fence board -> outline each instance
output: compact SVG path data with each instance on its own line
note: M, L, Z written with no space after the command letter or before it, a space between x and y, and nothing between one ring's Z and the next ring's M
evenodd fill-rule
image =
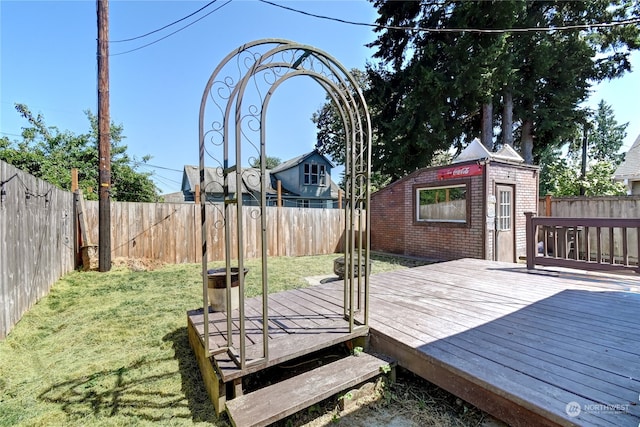
M582 196L578 197L550 197L551 217L574 218L620 218L627 219L640 218L640 196ZM602 253L594 254L594 257L605 256L610 257L614 256L620 258L629 257L638 260L638 233L633 229L625 230L618 228L613 230L613 234L606 229L602 229L602 234L598 236L595 232L588 235L588 245L594 248L601 247ZM545 212L546 199L540 198L539 203L539 211L542 216ZM621 245L623 238L627 239L627 251L625 255L625 246ZM624 238L621 233L627 233Z
M140 203L112 202L112 257L147 258L169 263L197 263L201 261L200 206L192 203ZM340 250L344 225L344 212L338 209L288 208L267 207L265 213L267 221L267 256L303 256L333 253ZM224 205L212 204L206 207L208 226L208 260L224 260ZM259 210L255 207L243 207L243 248L245 258L255 258L261 256L261 224ZM86 209L91 241L98 242L98 202L86 201ZM236 206L230 206L229 218L233 240L236 240ZM237 246L231 248L233 258L237 257Z
M0 338L4 338L27 310L49 291L53 283L75 267L75 245L74 196L0 161L0 179L5 193L0 208ZM201 263L201 237L200 206L192 203L145 203L111 202L111 239L112 257L149 258L168 263ZM343 246L344 211L336 209L314 209L268 207L263 213L267 220L267 252L269 256L296 256L334 253ZM224 260L224 205L207 205L206 210L208 221L208 260ZM244 239L242 249L246 258L260 257L261 251L261 222L255 207L244 207L242 214ZM84 214L91 243L98 244L98 201L86 201ZM236 209L232 205L228 219L234 239L236 232ZM233 257L237 256L237 247L231 251Z
M0 338L4 338L27 310L41 298L48 293L52 284L63 275L74 268L73 194L60 190L0 160L0 186L4 191L3 201L0 202Z

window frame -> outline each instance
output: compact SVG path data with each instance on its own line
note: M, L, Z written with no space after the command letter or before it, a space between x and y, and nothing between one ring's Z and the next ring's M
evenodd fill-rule
M498 231L512 231L513 201L513 189L509 190L511 191L498 190ZM509 199L507 204L502 198L503 194L509 194ZM505 213L507 214L505 217Z
M327 169L326 165L316 162L305 162L303 165L302 175L303 173L303 185L322 187L327 187ZM314 167L316 167L316 172L313 171ZM314 184L314 177L316 182Z
M430 226L467 228L471 227L471 205L472 201L471 186L471 179L462 179L460 180L448 180L445 182L440 181L432 183L416 184L413 185L413 215L414 225L423 226ZM420 218L420 191L425 190L434 190L452 188L464 187L465 191L465 220L449 220L440 218L436 219L426 219Z

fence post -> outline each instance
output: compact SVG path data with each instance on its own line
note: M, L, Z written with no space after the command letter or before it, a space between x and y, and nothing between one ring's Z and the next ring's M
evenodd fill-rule
M281 180L277 180L277 206L278 208L282 207L282 191Z
M534 228L532 218L533 220L534 212L525 212L526 222L526 251L527 269L529 270L533 269L535 265L536 247L536 243Z
M79 210L78 208L79 204L79 196L80 198L79 190L76 188L73 193L73 205L72 209L73 215L73 224L74 256L74 268L78 267L82 264L82 260L81 247L82 246L80 225Z
M545 197L545 216L552 216L552 206L551 202L552 196L549 194L548 193Z

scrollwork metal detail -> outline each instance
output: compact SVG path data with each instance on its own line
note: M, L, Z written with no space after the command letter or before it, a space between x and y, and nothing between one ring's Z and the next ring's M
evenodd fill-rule
M346 228L352 232L356 228L362 232L361 221L368 216L370 168L371 125L366 103L354 77L334 58L317 48L280 39L265 39L246 44L229 53L213 72L204 90L200 108L200 171L201 187L222 199L223 204L215 204L222 219L215 222L214 227L224 227L227 259L232 247L237 249L236 260L239 269L244 265L242 210L245 204L250 205L248 218L262 221L262 258L265 266L267 256L266 231L266 194L273 191L265 169L266 155L265 129L266 111L273 92L287 79L302 76L310 77L323 87L338 107L345 127L346 143L347 220ZM245 336L241 291L239 336ZM238 364L244 369L244 341L240 344ZM227 221L232 209L236 209L238 221ZM268 358L268 339L264 337L264 357ZM205 309L205 335L208 330L208 311ZM206 210L202 209L203 229L206 225ZM232 322L228 320L227 336L231 336ZM206 248L207 232L203 230L203 248ZM346 252L354 251L352 238ZM261 166L257 168L242 167L248 163ZM235 234L230 231L231 222L237 227ZM203 266L207 265L207 254L203 252ZM353 316L353 303L351 299L350 312ZM213 162L213 172L208 164ZM358 241L370 241L367 237ZM263 275L263 287L267 278ZM239 287L243 289L243 277ZM365 309L365 323L368 316Z

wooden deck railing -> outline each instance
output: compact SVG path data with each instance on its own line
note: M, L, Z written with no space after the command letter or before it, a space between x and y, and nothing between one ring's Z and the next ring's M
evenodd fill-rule
M527 268L532 269L537 265L567 267L588 270L628 270L640 273L640 267L638 263L638 255L640 251L640 218L627 219L621 218L581 218L537 217L531 212L525 214L526 218L527 260Z

